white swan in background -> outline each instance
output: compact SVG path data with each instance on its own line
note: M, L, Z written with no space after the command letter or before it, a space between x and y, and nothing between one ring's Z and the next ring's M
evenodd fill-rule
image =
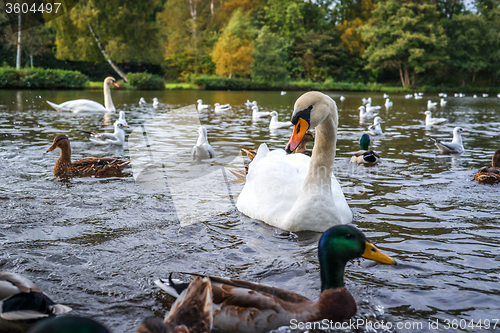
M221 114L231 109L231 105L229 104L220 105L219 103L215 103L214 106L214 110L216 114Z
M192 149L191 155L193 160L197 160L208 159L214 158L215 152L211 145L209 144L207 136L207 130L204 126L200 126L197 131L199 135L196 145Z
M389 100L391 99L387 98L386 97L385 106L387 108L389 108L393 106L393 102Z
M428 100L427 103L427 107L428 109L436 107L438 103L437 102L433 102L430 100Z
M159 102L158 98L154 97L152 101L153 101L153 108L155 108L155 109L159 107Z
M373 118L376 114L379 111L366 111L366 110L365 106L361 106L357 108L361 111L360 112L359 114L361 119L368 118Z
M385 99L389 98L389 95L385 93L383 95L384 100Z
M425 124L427 126L438 125L442 124L448 120L449 119L443 118L433 118L432 116L432 112L430 111L426 111L422 114L426 115Z
M278 114L276 111L272 111L271 113L271 117L272 117L270 122L269 127L271 130L282 129L286 129L293 126L292 122L288 121L289 122L279 122L278 119Z
M345 101L346 98L344 96L340 96L340 100L341 102Z
M446 106L447 102L448 101L444 100L444 98L441 98L440 101L440 106Z
M252 108L253 106L257 106L257 102L255 100L253 101L252 102L247 99L247 102L243 103L249 108Z
M284 96L282 95L286 95L287 92L285 91L281 91L281 95Z
M253 106L252 109L252 117L254 120L259 119L266 118L272 115L271 114L270 112L260 112L257 106Z
M453 131L453 139L451 143L449 142L442 142L432 137L430 137L434 142L436 146L440 149L442 153L451 154L463 153L464 151L464 146L463 148L461 133L463 133L468 132L460 127L455 127Z
M147 103L146 102L144 98L142 96L139 101L139 105L143 105Z
M336 103L328 96L322 93L313 91L303 94L295 103L292 118L294 129L286 148L289 153L296 149L308 129L316 128L316 134L312 157L302 154L293 154L287 155L284 150L278 149L270 152L265 143L260 146L256 156L250 165L245 185L237 201L237 208L246 215L274 226L285 230L296 231L308 230L322 232L335 225L351 223L352 215L341 188L332 172L336 149L338 118Z
M59 104L59 105L49 101L46 102L55 109L60 112L92 112L96 111L105 112L115 112L116 110L111 97L109 84L112 84L119 88L119 86L116 81L113 77L107 77L104 81L103 87L104 97L104 106L97 102L91 100L85 99L72 100Z
M125 128L129 127L128 125L117 119L114 124L114 133L96 133L81 131L89 134L88 139L95 145L123 145L125 141Z
M374 120L374 124L370 126L369 127L367 133L368 131L368 134L376 136L377 135L382 135L383 133L381 126L381 124L383 121L378 115Z
M209 105L205 104L204 105L201 99L198 99L197 102L197 109L198 111L202 111L208 109L209 107Z

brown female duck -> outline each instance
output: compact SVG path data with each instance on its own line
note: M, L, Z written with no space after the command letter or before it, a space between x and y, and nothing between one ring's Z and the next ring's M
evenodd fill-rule
M119 174L126 165L130 163L130 160L124 161L113 158L90 158L73 161L71 161L71 151L69 139L66 135L60 134L55 137L52 145L46 152L54 151L57 147L61 148L61 153L55 164L53 171L55 176L69 175L72 176L110 176Z
M492 167L483 167L474 175L474 179L482 183L491 184L500 182L500 149L497 149L494 154L492 158Z

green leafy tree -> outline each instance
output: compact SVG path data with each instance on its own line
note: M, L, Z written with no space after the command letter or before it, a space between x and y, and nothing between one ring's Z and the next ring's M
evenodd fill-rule
M448 39L439 20L439 13L434 4L427 2L402 2L398 0L388 0L379 2L372 13L372 17L367 25L358 28L362 35L363 39L370 44L363 55L368 61L367 69L371 69L379 71L387 69L398 69L403 87L410 86L410 74L412 74L412 85L417 84L417 74L422 73L447 61L446 49Z
M264 26L260 31L258 36L254 44L255 47L252 55L253 59L252 71L251 76L254 78L263 79L267 81L283 81L287 79L289 75L288 71L285 66L285 63L288 57L287 51L288 43L286 39L270 32L269 26Z
M476 78L477 73L489 67L489 51L488 39L484 37L487 35L487 24L486 19L483 15L479 15L470 13L462 13L454 16L447 24L447 29L450 42L448 46L448 53L450 56L450 64L454 71L460 73L462 81L462 85L465 86L467 76L471 78L473 84Z

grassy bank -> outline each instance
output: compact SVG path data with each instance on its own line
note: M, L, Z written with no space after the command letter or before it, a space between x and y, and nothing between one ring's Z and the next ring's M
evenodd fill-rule
M9 89L82 89L88 81L88 77L77 71L72 71L56 69L30 68L24 68L18 71L14 68L5 66L0 68L0 88Z

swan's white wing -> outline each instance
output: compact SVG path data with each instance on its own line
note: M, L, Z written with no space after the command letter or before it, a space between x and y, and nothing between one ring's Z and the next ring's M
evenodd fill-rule
M58 111L65 112L80 112L97 111L108 112L108 110L101 104L97 102L91 100L85 99L79 99L77 100L73 100L62 103L58 105L54 103L48 101L46 102Z

